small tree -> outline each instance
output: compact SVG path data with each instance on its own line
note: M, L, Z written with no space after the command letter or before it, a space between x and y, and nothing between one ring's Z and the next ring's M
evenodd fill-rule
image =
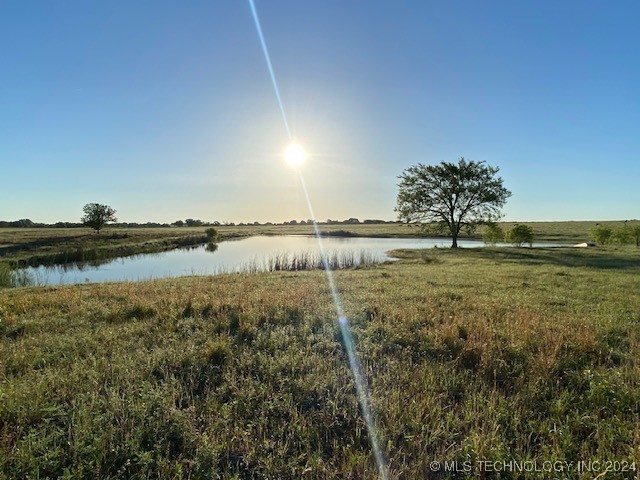
M85 225L95 230L99 234L100 229L110 222L116 222L117 218L115 217L116 211L109 206L96 203L90 203L83 206L84 215L81 219L81 222Z
M610 242L613 232L611 228L605 225L598 225L589 231L591 236L595 241L595 242L602 245L606 245Z
M628 244L632 243L633 239L631 228L626 223L622 226L614 228L612 232L611 239L613 243L622 244Z
M635 241L635 245L640 248L640 225L634 225L634 226L630 228L631 236L634 241Z
M405 170L400 177L399 191L396 210L400 219L406 222L428 222L442 230L448 231L452 238L452 248L458 248L457 240L462 228L472 231L477 225L496 220L500 217L500 209L512 193L504 187L502 178L496 176L500 168L488 166L483 162L467 161L461 157L457 164L445 162L435 165L416 165Z
M208 243L215 243L219 241L220 237L220 236L216 228L211 227L204 230L207 238Z
M490 245L494 246L495 244L504 240L505 234L502 228L497 224L493 222L488 222L484 228L483 232L483 239L484 243Z
M526 225L517 224L505 233L505 241L514 245L514 246L521 247L527 242L531 247L533 241L533 237L534 233L532 228Z

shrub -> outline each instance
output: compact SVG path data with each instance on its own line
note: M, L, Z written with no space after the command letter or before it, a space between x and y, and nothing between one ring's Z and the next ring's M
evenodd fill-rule
M499 242L503 240L505 236L503 229L496 223L491 222L487 223L483 230L483 239L484 243L492 246Z
M517 224L505 233L505 241L514 245L515 246L520 247L527 243L531 246L533 239L533 229L529 226Z
M219 241L220 237L219 233L218 232L215 228L211 227L205 230L206 238L207 236L207 241L210 243L215 243Z
M635 246L640 246L640 225L634 225L634 226L630 228L632 238L635 242Z
M608 244L611 240L612 235L613 231L610 227L603 225L598 225L590 230L590 234L592 238L596 243L604 245Z
M611 242L618 244L627 244L632 243L633 237L631 229L626 224L622 226L614 228L611 235Z

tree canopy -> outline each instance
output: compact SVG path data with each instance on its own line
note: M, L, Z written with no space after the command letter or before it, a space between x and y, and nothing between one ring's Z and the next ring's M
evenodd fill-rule
M504 241L505 234L501 226L494 222L488 222L485 226L482 234L484 243L489 245L494 246L498 243Z
M115 216L116 212L111 206L94 203L90 203L83 206L84 215L81 219L83 224L94 229L97 233L109 222L116 222L117 218Z
M517 224L505 233L505 241L512 244L517 247L522 247L526 242L531 246L533 242L534 233L532 227L525 225Z
M590 236L594 239L596 243L603 245L608 244L610 241L613 233L613 229L606 225L602 225L598 224L590 230Z
M442 162L437 165L428 165L418 164L407 169L398 178L400 179L396 210L402 221L428 223L448 231L452 238L452 248L458 248L457 239L463 227L472 230L479 224L497 220L500 216L500 209L512 193L503 186L503 179L496 176L500 168L489 166L484 162L468 161L461 157L457 163Z

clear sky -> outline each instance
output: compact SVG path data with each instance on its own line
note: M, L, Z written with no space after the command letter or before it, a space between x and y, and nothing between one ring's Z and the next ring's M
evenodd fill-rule
M394 219L398 174L413 164L456 160L461 156L499 166L507 188L514 192L504 211L507 220L595 220L640 218L640 28L639 1L436 1L255 0L286 110L294 134L313 156L303 169L318 219L371 218ZM27 218L40 222L79 221L85 202L107 203L117 210L119 220L169 222L190 217L211 221L279 221L309 218L297 178L280 156L288 142L248 3L243 0L172 1L4 0L0 2L0 220Z

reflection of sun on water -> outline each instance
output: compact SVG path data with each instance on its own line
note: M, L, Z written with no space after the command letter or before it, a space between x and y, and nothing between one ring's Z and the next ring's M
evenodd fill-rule
M285 160L289 166L294 168L298 168L302 166L306 159L306 153L303 147L296 143L292 143L285 149L284 156Z

